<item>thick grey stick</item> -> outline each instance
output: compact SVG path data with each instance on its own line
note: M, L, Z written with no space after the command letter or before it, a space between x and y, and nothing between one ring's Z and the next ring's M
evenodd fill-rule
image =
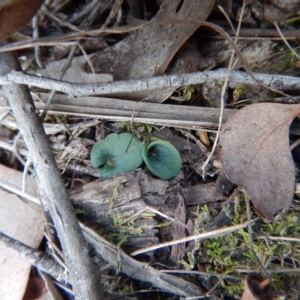
M71 282L76 299L81 300L94 300L103 299L103 295L100 276L100 270L93 263L88 254L88 249L83 237L83 235L75 216L72 206L56 165L50 146L39 117L36 112L28 87L24 85L11 84L11 85L4 86L4 90L16 119L19 124L20 129L34 165L43 202L48 208L50 212L62 246L65 262L70 273ZM0 53L0 75L6 74L13 70L19 70L19 64L13 53Z
M0 233L0 246L2 246L21 257L26 259L30 263L35 266L42 271L52 276L57 280L65 279L65 269L48 256L45 254L22 243L21 242L10 237L1 232Z
M150 282L156 287L170 293L190 297L194 297L193 299L199 298L204 296L204 294L200 287L195 284L188 282L181 278L160 272L146 263L140 262L134 259L129 256L116 246L107 241L103 238L81 223L81 225L85 238L93 245L98 254L111 264L117 268L119 272L124 272L128 276L144 282Z
M213 81L224 81L227 75L227 69L220 69L212 71L191 73L187 74L160 76L138 80L116 81L112 82L100 83L82 84L66 82L48 78L31 75L18 71L13 71L1 74L0 79L0 84L6 85L12 83L14 83L30 85L45 89L49 89L59 91L73 96L94 95L105 95L117 93L144 91L158 90L164 88L177 88L188 85L200 84ZM300 89L300 80L296 77L277 75L264 74L260 73L254 73L255 78L262 83L276 89L279 85L281 90L291 90ZM239 71L231 71L228 82L255 85L257 85L257 83L247 72Z

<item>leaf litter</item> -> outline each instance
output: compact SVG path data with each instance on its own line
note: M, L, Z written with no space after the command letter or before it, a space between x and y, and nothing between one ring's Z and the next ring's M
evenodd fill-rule
M196 214L193 219L195 231L207 231L227 225L236 224L243 221L244 214L238 212L239 201L230 202L234 217L230 218L230 210L227 206L231 199L239 197L235 194L227 199L220 213L220 200L225 200L223 191L218 198L216 195L214 182L202 184L198 177L193 174L202 163L196 144L192 143L185 145L188 141L175 134L177 139L181 138L179 146L186 170L173 180L166 182L150 177L147 171L140 170L114 177L110 180L93 181L89 184L85 184L82 188L74 190L71 196L74 206L85 204L82 209L77 211L78 217L98 225L97 228L103 229L111 235L124 252L128 248L139 248L158 243L163 231L156 228L159 219L153 219L149 214L131 222L123 222L128 218L127 213L134 208L143 209L146 204L165 208L170 216L183 223L192 216L188 214ZM190 52L196 51L196 59L199 55L198 48L202 48L203 40L200 45L192 43L188 46L185 42L194 30L194 25L183 21L192 19L205 20L210 13L214 1L209 1L199 10L193 9L193 3L199 4L195 1L173 1L165 0L159 8L166 9L150 19L158 23L135 30L120 42L96 54L92 61L97 70L97 65L104 66L104 71L112 70L112 74L106 74L105 80L112 80L112 75L116 78L142 78L167 72L182 73L196 71L199 65L199 69L208 69L212 66L202 64L211 57L207 55L198 64L194 58L190 59L191 66L196 69L187 68L188 64L185 57L191 58ZM298 112L298 105L294 110L290 107L284 116L269 115L270 107L259 114L255 111L251 113L252 109L257 109L258 105L248 107L248 115L239 118L243 127L249 127L249 132L243 133L244 139L236 143L242 146L238 148L237 155L229 160L230 164L242 154L247 154L241 162L236 164L237 179L248 176L248 179L254 181L251 186L260 196L265 195L269 200L267 208L261 206L265 202L259 197L258 203L254 202L257 209L269 219L273 219L274 214L277 210L288 207L291 203L294 178L291 155L288 148L288 125ZM248 243L246 230L242 236L238 236L238 244L235 244L236 240L234 235L218 239L210 239L200 243L192 243L188 245L181 244L172 247L171 251L174 255L174 260L181 258L184 254L193 254L195 261L188 262L194 271L205 271L208 276L199 277L199 286L204 286L206 291L216 293L215 286L220 285L225 289L230 290L230 285L225 286L224 281L220 279L224 273L236 275L232 270L231 260L240 266L243 262L243 258L233 259L241 253L250 255L247 251ZM84 140L89 141L86 137L93 139L93 133L86 130L81 138L68 141L64 139L62 144L67 143L57 159L61 158L61 162L70 160L77 167L85 166L91 144L83 144ZM270 230L280 236L297 237L300 227L296 223L297 219L292 213L291 216L284 215L287 225L279 221L273 224L267 224L275 227ZM89 82L100 81L100 74L87 74L82 68L82 57L79 57L81 62L77 61L77 68L74 73L74 58L71 72L75 81L81 82ZM166 240L171 236L175 239L182 237L186 234L185 228L176 224L165 227L165 223L159 223L158 227L167 229L165 233ZM226 154L226 147L230 148L230 143L241 136L241 130L237 122L229 121L230 126L224 127L233 131L237 129L237 133L227 141L227 131L225 137L224 150ZM223 59L220 49L216 49L215 42L209 52L216 68ZM262 264L276 257L275 251L269 250L269 246L274 249L271 238L262 246L265 252L267 248L271 254L266 258L260 257ZM66 168L67 172L63 175L67 181L69 176L78 177L73 180L82 179L78 173L78 169L70 175L71 163ZM241 95L245 98L254 98L265 99L260 90L253 96L252 90L249 96ZM149 255L151 262L160 263L165 263L156 252L156 257ZM273 153L270 158L266 152L270 151L271 143L278 156L276 160ZM285 185L287 193L279 191L279 182L283 186L290 178L290 184ZM141 5L137 11L143 11L144 1L132 1L126 1ZM165 139L170 140L172 136L160 127L159 134L165 133ZM172 19L182 19L183 22L167 24L165 20ZM265 119L275 119L269 129L264 124ZM256 186L258 180L268 188L266 194L262 186L259 190ZM247 271L258 267L248 261L243 265L247 265ZM248 5L254 13L256 1L249 1ZM110 65L109 60L116 52L120 54ZM109 226L110 216L114 216L114 227ZM83 48L90 54L93 50L82 43ZM240 184L252 198L251 189ZM106 47L106 43L99 45L99 36L97 38L98 49ZM226 255L226 251L234 247L233 255ZM102 122L101 126L112 126L110 122ZM74 120L68 119L68 126L74 125ZM227 49L228 45L222 41L221 48ZM185 47L193 48L186 56ZM249 54L246 59L249 64L253 68ZM228 167L223 168L229 178L233 175L226 171ZM296 254L292 254L288 257L297 260ZM206 100L212 105L211 99L215 99L216 95ZM247 243L243 243L244 249L240 244L243 237ZM61 69L62 60L55 64ZM252 134L259 131L254 137L256 144L252 140ZM217 276L211 275L208 270L213 270ZM122 244L118 238L123 241L125 236L128 240ZM190 253L185 246L194 248ZM82 139L83 148L77 143ZM245 46L237 44L237 48L241 49ZM217 88L213 86L210 90L216 92ZM271 177L273 181L271 185L267 183ZM277 144L280 139L285 146ZM257 171L249 174L247 172L253 169ZM292 228L292 233L283 234ZM164 97L156 96L160 102ZM52 71L51 77L59 72ZM249 53L253 55L255 51L251 49ZM175 64L169 62L174 57ZM177 270L181 267L178 260ZM109 17L105 23L113 20ZM122 233L122 229L126 229L126 234ZM174 72L174 65L179 67ZM186 261L192 257L185 256ZM202 203L210 203L209 207ZM112 10L109 16L114 16ZM231 18L233 12L229 10ZM195 97L192 97L191 101L195 101ZM176 130L169 131L176 134ZM121 280L118 275L116 281ZM90 207L86 205L89 200ZM58 138L53 134L53 139ZM145 18L140 22L146 22ZM196 92L200 88L196 86ZM286 180L282 183L282 177ZM204 214L207 218L201 218ZM267 238L272 234L266 234ZM117 238L112 234L118 234ZM287 256L283 256L287 262ZM203 277L209 277L208 281ZM264 126L266 131L261 130ZM269 264L268 270L272 269ZM241 65L236 65L237 69ZM267 139L271 139L270 144ZM120 289L115 287L115 291ZM142 63L143 59L146 63ZM241 113L244 109L237 113Z
M300 105L291 105L262 103L245 107L236 113L223 127L220 137L220 142L222 146L220 157L223 169L229 180L236 184L248 193L256 209L268 219L273 220L275 213L280 210L289 207L293 198L295 185L295 169L289 145L289 127L294 118L300 113Z

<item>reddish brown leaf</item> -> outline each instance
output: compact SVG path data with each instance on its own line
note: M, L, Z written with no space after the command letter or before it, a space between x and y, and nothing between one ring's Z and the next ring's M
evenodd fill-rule
M36 276L34 276L29 278L27 286L22 300L36 300L41 299L42 295L44 295L46 288L44 281L40 278Z
M293 161L289 147L289 141L288 134L290 124L294 117L300 113L300 105L295 105L273 104L262 103L249 106L244 108L236 113L223 127L220 138L223 149L220 156L221 162L225 173L229 179L247 192L258 211L262 213L266 218L272 220L275 212L281 209L289 207L294 193L294 188L295 174Z
M6 0L4 1L0 1L0 41L8 37L10 34L19 29L27 23L37 11L41 5L45 0Z

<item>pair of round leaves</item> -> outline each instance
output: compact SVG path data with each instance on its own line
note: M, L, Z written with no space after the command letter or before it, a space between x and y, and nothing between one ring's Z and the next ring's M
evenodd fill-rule
M178 173L182 166L182 163L180 155L175 147L170 143L166 141L156 141L149 144L143 144L133 135L129 133L124 133L118 134L114 133L108 135L104 140L100 140L95 143L91 151L91 162L94 167L98 169L99 175L102 177L108 177L133 170L139 167L144 160L148 168L153 174L162 179L169 179L173 177Z

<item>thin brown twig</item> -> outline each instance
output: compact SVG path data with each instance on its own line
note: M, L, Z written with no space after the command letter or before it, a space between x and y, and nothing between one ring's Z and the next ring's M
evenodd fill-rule
M275 26L279 34L286 45L299 60L300 58L300 57L296 52L290 45L284 35L283 35L281 30L276 22L274 22L274 26Z

